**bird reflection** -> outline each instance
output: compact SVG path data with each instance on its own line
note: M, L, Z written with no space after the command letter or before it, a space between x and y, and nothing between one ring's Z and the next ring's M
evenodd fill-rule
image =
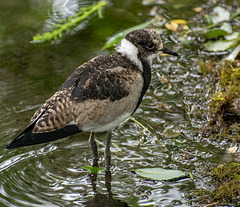
M113 195L111 191L111 171L109 170L108 169L105 173L105 185L108 193L106 194L102 194L97 192L96 190L96 186L97 174L89 174L89 175L92 185L93 190L95 194L94 198L92 200L85 202L85 205L88 207L128 207L128 204L117 199L113 199Z

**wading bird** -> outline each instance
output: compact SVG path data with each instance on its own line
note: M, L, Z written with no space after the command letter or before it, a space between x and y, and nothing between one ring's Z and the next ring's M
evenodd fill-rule
M97 145L94 138L94 133L99 132L108 131L108 135L105 153L106 166L109 170L111 159L110 145L111 139L111 130L113 129L134 113L139 106L148 88L151 78L151 70L152 60L158 56L164 53L176 56L178 54L163 46L160 36L155 30L149 29L140 29L129 32L116 49L116 54L108 55L101 55L92 59L78 67L62 85L57 92L42 105L34 114L25 130L22 132L5 147L11 149L29 145L33 145L51 141L82 132L90 132L89 143L93 154L94 164L98 159Z

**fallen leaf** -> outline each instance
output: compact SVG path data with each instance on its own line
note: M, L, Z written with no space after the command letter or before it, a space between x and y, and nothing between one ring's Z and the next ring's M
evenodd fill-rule
M194 110L195 108L195 105L192 105L190 111L191 114Z
M182 29L186 30L190 30L189 29L188 25L182 25L182 27L181 25Z
M168 30L175 31L177 31L178 27L178 24L174 22L171 21L170 23L166 23L165 26Z
M198 7L194 8L194 11L197 12L201 12L202 10L202 8L201 7Z
M164 75L160 77L160 82L163 84L168 83L167 77L166 79Z
M233 154L238 150L237 145L233 146L235 147L230 147L228 150L229 152Z
M173 19L172 21L171 19L171 24L173 22L179 24L187 24L187 21L182 19Z

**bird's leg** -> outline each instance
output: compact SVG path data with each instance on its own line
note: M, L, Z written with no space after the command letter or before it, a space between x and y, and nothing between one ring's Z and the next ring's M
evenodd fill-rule
M112 131L109 131L108 134L107 142L104 155L105 157L105 165L107 166L105 166L107 170L109 170L111 165L111 153L110 148L112 133Z
M93 159L93 166L98 166L98 157L97 144L94 137L94 132L91 131L89 139L89 144L92 151Z
M111 176L111 172L112 171L108 170L106 171L105 172L105 185L108 193L109 199L112 199L113 193L111 191L111 180L112 180Z

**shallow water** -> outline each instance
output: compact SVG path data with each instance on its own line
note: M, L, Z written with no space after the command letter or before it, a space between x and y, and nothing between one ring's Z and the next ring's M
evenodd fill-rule
M0 2L1 13L0 42L0 127L1 134L0 151L0 206L96 206L124 204L131 206L191 206L191 201L187 200L186 196L189 191L203 188L203 178L199 177L203 167L211 163L234 160L234 156L227 154L226 149L232 144L225 142L212 142L199 136L201 129L207 122L205 111L208 95L208 80L198 73L198 60L204 57L197 48L185 48L172 36L167 33L163 33L163 38L169 47L179 53L181 57L162 57L156 60L153 67L153 79L150 87L140 107L133 116L149 128L157 137L161 143L157 142L148 131L144 133L145 141L139 144L142 137L137 124L129 119L114 131L112 142L117 145L111 146L112 152L111 182L109 182L109 174L101 173L95 178L90 176L81 166L91 165L92 159L91 151L87 143L89 133L83 133L50 143L6 151L5 147L14 136L24 129L35 110L55 92L76 67L96 55L112 53L112 50L100 51L106 38L116 32L143 22L149 17L149 13L154 5L144 5L138 0L119 1L115 0L109 1L109 6L105 9L103 18L93 17L89 19L87 24L82 24L74 34L68 36L62 41L56 44L31 44L32 36L47 30L52 23L71 15L83 6L91 5L92 1L54 1L53 5L47 1L38 0L20 1L9 0ZM196 179L193 181L188 178L176 181L164 182L147 180L131 172L131 170L145 167L161 167L169 169L178 169L187 173L191 170ZM187 19L194 15L193 8L201 4L201 1L180 0L159 1L155 6L159 7L164 14L172 19L177 18ZM99 134L97 138L99 142L100 158L99 165L104 168L103 150L106 134ZM169 82L163 85L160 80L163 75ZM165 103L165 107L161 107L161 103Z

